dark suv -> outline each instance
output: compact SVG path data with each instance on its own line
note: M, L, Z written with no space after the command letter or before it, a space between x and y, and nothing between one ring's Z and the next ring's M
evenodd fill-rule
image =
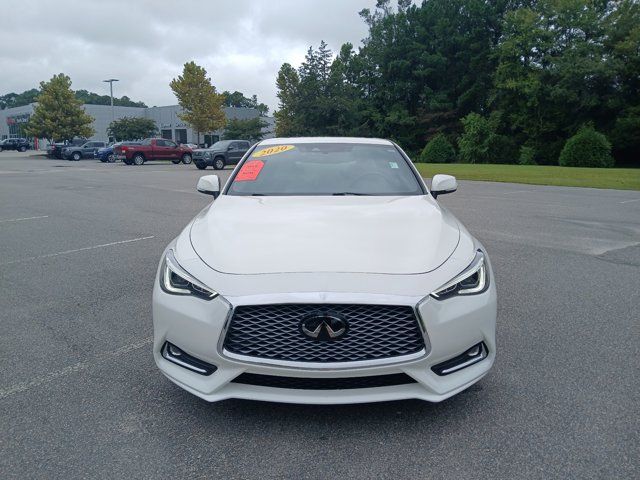
M97 150L106 146L106 142L93 141L89 141L80 146L75 146L71 145L63 148L62 153L62 157L66 159L71 160L78 161L83 158L94 158L94 154Z
M250 148L250 142L245 140L223 140L215 143L207 149L197 149L193 151L193 159L194 163L198 169L205 169L210 166L217 170L223 169L227 165L236 165Z
M23 138L12 138L8 139L0 141L0 151L7 150L16 150L21 152L25 152L26 150L30 148L29 142Z

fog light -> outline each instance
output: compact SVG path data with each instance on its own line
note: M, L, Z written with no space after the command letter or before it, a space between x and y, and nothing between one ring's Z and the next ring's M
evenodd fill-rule
M438 376L444 376L455 372L470 366L479 362L486 358L488 354L488 350L484 342L481 342L465 351L465 352L453 358L432 367L432 369Z
M202 375L210 375L218 369L215 365L209 364L199 359L188 354L176 346L166 341L161 351L162 357L173 363Z

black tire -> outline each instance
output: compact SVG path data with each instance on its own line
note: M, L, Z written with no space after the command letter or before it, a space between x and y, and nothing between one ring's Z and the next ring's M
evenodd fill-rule
M195 164L198 169L203 170L207 168L207 166L206 162L197 162L196 160Z
M137 166L140 166L144 164L145 163L145 159L144 155L138 153L133 156L132 163Z
M213 167L215 170L219 170L224 169L225 165L225 161L223 157L219 156L214 159Z
M107 156L107 160L105 160L109 163L115 163L115 155L112 153Z
M182 161L181 160L177 160L175 159L170 161L172 162L172 163L177 165L178 164Z
M79 152L73 152L71 158L74 161L78 161L82 158L82 154Z
M191 164L192 162L192 156L189 154L187 153L183 154L183 155L181 160L183 164Z
M25 152L27 150L26 146L21 146L20 148L19 146L19 151L21 152Z

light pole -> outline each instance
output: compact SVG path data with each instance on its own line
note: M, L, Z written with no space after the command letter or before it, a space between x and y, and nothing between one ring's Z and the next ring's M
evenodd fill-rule
M102 81L110 84L110 96L111 104L112 122L115 121L114 105L113 100L113 82L116 82L120 80L112 78L110 79L104 80Z

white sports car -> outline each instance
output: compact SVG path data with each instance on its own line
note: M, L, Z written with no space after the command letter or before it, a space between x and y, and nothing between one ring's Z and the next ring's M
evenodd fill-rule
M429 190L406 154L392 141L360 138L274 138L257 143L244 156L222 190L215 174L199 178L198 191L214 196L214 201L197 215L163 253L153 293L154 353L156 364L169 379L190 392L208 401L236 398L283 402L324 404L416 399L439 402L469 387L489 372L495 357L496 290L490 263L483 247L436 198L457 189L455 177L436 174Z

